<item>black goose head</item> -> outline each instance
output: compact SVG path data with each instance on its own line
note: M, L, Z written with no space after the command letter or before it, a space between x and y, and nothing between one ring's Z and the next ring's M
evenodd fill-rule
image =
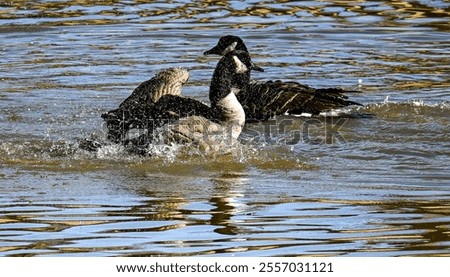
M230 52L225 55L226 58L232 60L234 63L234 69L236 74L249 72L249 71L253 70L257 71L264 72L264 69L260 67L255 65L251 59L250 55L247 51L241 50L235 50Z
M248 52L246 46L243 41L240 37L231 35L227 35L220 38L217 45L213 47L213 48L209 50L204 52L204 55L217 55L224 56L228 53L234 50L241 50L247 52Z
M226 54L218 63L216 67L211 81L210 90L210 100L212 105L213 105L225 97L232 92L232 88L235 87L234 82L236 75L246 74L253 70L262 72L265 70L260 67L255 65L252 61L250 56L248 52L240 50L235 50Z

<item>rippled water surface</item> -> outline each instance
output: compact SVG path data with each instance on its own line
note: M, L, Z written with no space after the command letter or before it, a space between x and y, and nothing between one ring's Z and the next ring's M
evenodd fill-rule
M0 2L0 256L160 256L211 255L234 256L450 256L450 2L437 0L423 1L193 1L151 2L135 0L71 1L17 1ZM358 91L349 97L366 105L316 117L279 117L263 124L249 124L240 139L240 145L231 146L228 154L215 154L180 146L153 146L151 158L132 155L111 144L93 153L80 150L77 145L82 138L106 135L100 114L117 106L140 83L166 67L181 66L190 69L191 77L183 91L185 95L207 102L209 81L218 58L202 56L224 34L240 35L247 44L255 62L267 70L263 73L255 72L252 77L259 80L295 80L317 87L339 87Z

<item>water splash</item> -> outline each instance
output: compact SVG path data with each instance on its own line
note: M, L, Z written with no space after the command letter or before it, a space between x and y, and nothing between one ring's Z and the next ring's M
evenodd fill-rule
M371 113L380 119L388 119L392 122L410 122L416 124L432 124L433 130L448 129L448 113L450 109L450 102L441 102L433 103L419 99L403 102L385 101L351 109L343 112L337 111L315 118L304 118L290 117L288 125L285 117L281 117L269 123L250 125L242 134L238 142L211 148L206 147L201 144L151 144L146 149L146 155L142 156L130 153L128 148L121 145L107 142L105 134L97 134L95 138L104 144L94 152L86 151L79 149L79 143L69 139L51 140L47 137L43 138L17 138L13 140L3 140L0 144L0 163L11 165L50 169L63 168L72 168L77 164L82 164L87 168L103 168L123 163L128 164L137 164L160 160L167 164L176 164L181 162L207 162L211 160L218 160L222 157L230 157L233 163L250 164L258 167L295 169L302 168L309 168L308 159L299 159L298 153L306 146L319 142L326 143L326 135L331 133L327 128L336 127L336 122L331 124L326 121L327 116L337 116L351 112ZM345 137L353 140L357 139L357 135L352 133L347 121L343 121L343 126L338 131L343 130ZM293 133L309 131L309 140L303 135L293 144ZM305 129L304 123L308 123L308 128ZM423 125L417 126L423 129Z

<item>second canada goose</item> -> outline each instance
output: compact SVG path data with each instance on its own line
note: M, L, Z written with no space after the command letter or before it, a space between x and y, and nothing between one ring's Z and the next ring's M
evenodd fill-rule
M284 82L279 80L275 81L259 82L250 82L250 72L248 72L234 75L233 84L240 89L237 98L244 108L248 121L264 121L276 115L309 113L314 115L334 109L345 107L351 105L362 105L356 102L348 100L348 97L343 93L348 92L339 88L335 88L315 89L303 84L296 82ZM247 48L242 39L236 36L227 35L220 38L218 44L211 49L204 52L204 55L226 55L229 51L238 50L248 52Z

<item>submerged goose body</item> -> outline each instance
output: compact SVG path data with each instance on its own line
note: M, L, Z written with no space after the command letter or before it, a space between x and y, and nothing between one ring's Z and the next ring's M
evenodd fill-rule
M356 102L348 100L348 97L343 93L350 92L337 88L315 89L303 84L296 82L271 81L261 82L250 81L250 72L233 75L233 84L240 89L237 98L244 108L248 121L264 121L276 115L309 113L313 115L317 115L322 112L344 107L351 105L362 105ZM218 44L210 50L204 52L205 55L226 55L229 51L238 50L248 52L247 48L242 39L236 36L225 36L220 38Z
M142 83L120 104L118 108L101 115L105 121L108 131L107 138L111 141L116 143L123 142L128 142L126 139L129 129L153 129L175 120L180 117L192 115L199 115L210 116L210 107L200 102L190 98L183 97L181 93L182 86L186 83L189 78L189 72L183 68L168 68L159 72L152 78Z
M245 122L245 113L234 92L232 80L236 74L240 74L252 70L263 70L253 64L248 53L244 51L233 51L226 54L218 63L212 78L209 93L210 107L194 99L181 96L181 87L187 79L186 74L180 74L179 70L188 73L184 69L170 70L163 71L172 77L161 80L162 73L158 74L150 80L140 85L118 108L103 115L109 129L108 136L113 142L130 143L145 147L148 143L157 142L182 142L210 141L218 137L229 135L229 138L234 139L238 137ZM147 129L147 134L132 140L126 140L127 131L135 127ZM164 83L164 86L148 85L152 83ZM161 87L173 87L162 92Z

